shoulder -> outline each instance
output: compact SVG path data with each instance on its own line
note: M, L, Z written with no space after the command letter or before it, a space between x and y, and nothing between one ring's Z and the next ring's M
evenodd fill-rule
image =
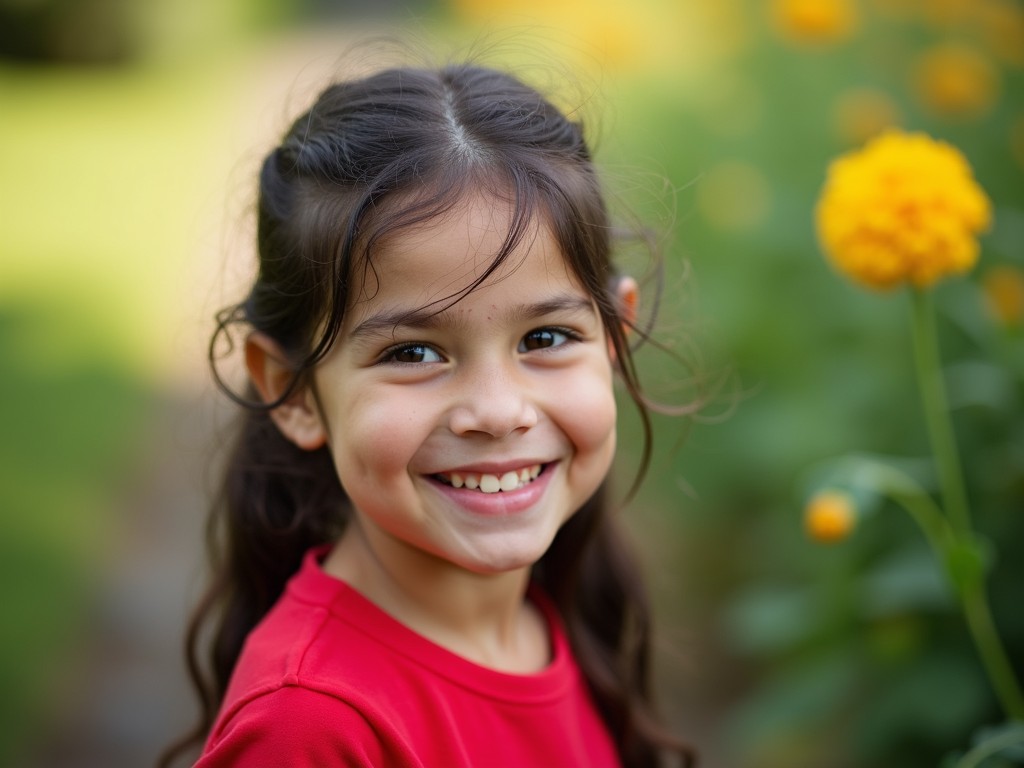
M330 693L340 693L323 688L328 680L344 681L346 677L333 668L339 664L358 664L367 653L364 637L359 630L359 603L352 600L349 587L324 575L311 553L276 603L247 637L236 664L224 700L227 707L271 689L296 685Z
M402 751L377 731L355 706L331 694L298 686L282 686L241 702L223 717L210 737L196 768L246 768L250 766L286 765L296 768L325 768L337 766L372 766L390 764L416 765L415 760L397 753Z

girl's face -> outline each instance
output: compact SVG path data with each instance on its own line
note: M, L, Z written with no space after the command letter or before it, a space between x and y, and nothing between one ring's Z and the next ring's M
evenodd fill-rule
M544 554L561 525L593 494L607 473L614 453L616 415L608 341L593 300L571 275L547 226L537 224L507 261L479 287L441 313L423 309L467 286L485 270L505 239L511 215L507 202L476 195L441 220L397 232L382 244L360 290L357 286L336 346L313 374L324 432L339 476L376 556L439 563L478 573L498 573L529 567Z

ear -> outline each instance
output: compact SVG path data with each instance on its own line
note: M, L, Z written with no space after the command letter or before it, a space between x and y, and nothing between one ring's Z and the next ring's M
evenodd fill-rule
M633 277L627 276L619 277L616 287L616 297L618 304L619 312L624 328L627 332L636 322L638 310L639 288L637 281Z
M627 336L637 317L639 294L639 289L637 281L629 276L624 276L617 279L615 290L615 297L623 331ZM612 362L617 364L616 353L610 337L608 337L608 352Z
M285 392L295 377L295 372L287 362L287 357L278 343L263 333L255 332L248 336L245 343L245 361L250 377L264 403L274 402ZM312 393L308 387L299 387L282 403L269 412L275 424L285 437L304 450L316 450L326 443L327 433Z

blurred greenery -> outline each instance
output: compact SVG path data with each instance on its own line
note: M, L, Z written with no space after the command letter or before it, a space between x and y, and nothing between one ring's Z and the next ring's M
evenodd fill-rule
M828 163L890 122L950 141L965 153L996 209L976 270L934 291L953 414L978 527L994 547L990 591L995 618L1020 674L1024 658L1023 559L1015 555L1024 541L1024 309L1014 303L1012 281L1024 275L1024 6L1017 0L819 0L817 27L785 14L801 3L748 0L455 1L420 5L341 3L160 1L147 16L128 3L106 5L133 15L117 28L127 43L93 59L52 42L0 65L0 344L3 480L0 491L3 599L20 620L0 641L0 761L42 705L38 675L72 643L88 581L118 520L110 512L147 430L148 404L162 388L198 385L204 327L193 313L215 306L208 283L231 249L218 242L251 182L237 182L239 166L287 116L271 80L288 81L332 45L321 33L297 53L280 41L306 35L304 23L340 22L337 54L369 18L376 28L417 28L446 43L479 40L498 27L500 53L539 36L598 86L601 104L586 112L611 189L654 226L671 229L661 329L686 354L692 339L706 380L730 368L729 383L697 420L657 416L660 449L633 515L670 627L684 627L693 644L670 650L704 671L668 674L667 698L680 731L715 763L735 768L891 765L930 767L965 751L1002 718L958 613L953 595L913 522L894 505L875 499L849 539L826 547L808 540L801 527L801 505L832 469L829 460L852 453L891 458L928 489L936 490L913 372L906 295L863 292L836 275L819 255L812 216ZM671 400L692 393L690 370L649 349L640 361ZM936 76L926 55L952 43L972 51L980 66L958 63ZM1012 282L995 304L992 279L999 266ZM636 444L636 424L625 416L622 450ZM239 128L256 113L263 126Z
M131 446L139 441L141 420L150 398L142 382L115 359L93 348L88 355L68 357L59 362L40 360L37 348L55 329L55 323L79 323L82 319L69 308L7 302L0 311L0 400L3 404L3 438L0 443L0 602L8 613L0 639L0 717L0 764L9 765L26 737L36 726L62 676L68 672L67 661L85 620L98 563L108 554L110 534L119 520L113 488L123 493L135 464Z
M769 4L744 3L747 41L741 51L717 63L706 90L724 89L709 115L706 96L652 77L646 90L631 84L609 98L629 126L614 149L615 161L656 157L678 190L677 257L686 257L692 270L697 311L682 311L685 320L708 323L707 342L731 360L746 392L735 414L721 423L697 424L680 452L664 458L649 500L686 519L679 534L692 540L680 549L684 597L697 615L709 616L712 644L723 643L749 676L712 748L730 766L790 766L937 765L946 753L967 747L978 727L1003 719L978 662L948 585L915 525L891 504L874 509L851 539L828 548L809 542L800 531L800 508L821 477L821 461L858 450L910 459L912 474L935 491L912 364L906 295L866 293L832 274L816 247L812 215L827 164L853 145L836 122L836 103L852 89L873 88L893 101L902 126L951 141L965 153L996 208L994 230L983 239L983 258L971 277L942 285L936 292L954 417L978 525L997 550L991 586L995 615L1019 674L1024 672L1024 617L1020 601L1024 572L1016 554L1024 540L1024 432L1021 317L1002 319L991 311L981 279L994 264L1024 268L1022 159L1012 144L1023 113L1020 61L1000 61L971 20L986 4L946 3L950 19L930 18L938 4L906 3L898 18L886 13L886 3L862 3L858 33L839 43L796 44L776 33L766 15ZM983 116L950 115L924 106L909 77L920 52L949 39L976 45L1000 73L1001 95ZM749 169L715 195L716 169L728 162ZM716 123L722 115L741 114L748 122L740 127ZM697 497L680 502L679 487L692 487ZM707 206L740 208L732 217ZM660 364L656 352L646 359L652 371Z

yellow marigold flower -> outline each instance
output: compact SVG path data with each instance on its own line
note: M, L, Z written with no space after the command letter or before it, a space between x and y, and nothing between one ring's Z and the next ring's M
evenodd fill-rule
M849 495L839 491L830 490L819 492L811 498L804 510L804 524L807 535L815 541L826 543L838 542L846 538L855 527L856 519L855 505Z
M1008 265L998 265L987 270L982 279L982 287L990 311L997 321L1006 326L1017 327L1024 321L1024 270Z
M856 28L858 20L857 10L852 0L774 0L772 11L776 25L785 37L798 42L834 42L848 37Z
M901 121L900 110L892 98L883 91L870 88L853 88L841 94L834 104L832 115L836 133L843 142L852 146L858 146L879 134L886 129L896 127Z
M1000 88L999 72L989 57L970 47L954 43L936 46L923 53L916 62L912 77L913 86L923 104L935 112L946 115L977 116L988 111L996 102Z
M816 210L818 238L824 253L838 270L859 283L879 289L892 288L908 282L918 287L928 287L944 276L967 272L977 260L979 249L976 235L991 224L991 203L974 179L968 162L955 147L922 134L890 130L870 142L865 147L842 156L831 163Z

